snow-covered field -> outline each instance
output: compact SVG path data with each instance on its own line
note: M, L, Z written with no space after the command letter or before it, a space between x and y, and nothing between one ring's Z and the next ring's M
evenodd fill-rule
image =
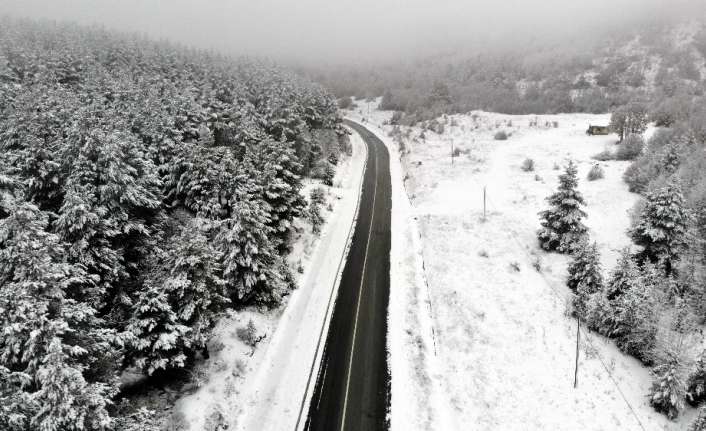
M538 249L535 234L539 226L538 212L546 208L545 198L556 189L558 176L569 159L578 164L581 191L586 199L591 238L599 244L605 273L613 267L620 249L630 244L626 234L630 211L638 198L621 179L628 162L597 162L590 157L605 149L614 150L615 136L589 137L584 134L589 124L608 124L608 115L511 116L480 112L446 117L444 134L421 129L401 127L404 145L401 160L394 156L401 150L389 135L393 127L383 125L392 113L368 110L366 102L359 102L359 109L347 114L352 118L368 118L368 126L387 142L393 153L393 206L392 285L390 308L390 361L392 369L391 429L596 430L684 430L695 413L687 409L675 423L651 409L646 399L652 376L638 361L619 352L612 343L592 333L580 342L578 388L574 388L576 321L567 315L566 256L544 253ZM585 177L596 162L605 170L605 178L590 182ZM520 169L525 158L533 158L536 168L532 173ZM502 129L512 134L507 141L494 140L495 133ZM487 194L487 216L483 220L483 188ZM451 164L451 145L459 151Z
M328 311L328 304L338 281L339 264L346 251L354 223L366 157L365 145L357 134L351 136L353 155L340 161L333 187L325 187L332 211L321 208L326 222L319 235L312 235L310 224L304 220L295 221L299 232L290 255L290 265L296 275L299 267L304 270L298 277L299 288L290 295L283 306L274 310L246 310L235 312L220 321L209 345L211 356L201 369L204 379L202 386L194 393L180 400L177 407L183 414L183 423L193 431L212 430L216 424L226 424L230 430L292 430L296 424L322 327ZM245 327L252 319L259 337L264 337L255 348L248 347L237 335L237 329ZM302 192L308 197L310 188L320 185L311 183L306 185ZM316 368L312 374L314 380L317 374Z

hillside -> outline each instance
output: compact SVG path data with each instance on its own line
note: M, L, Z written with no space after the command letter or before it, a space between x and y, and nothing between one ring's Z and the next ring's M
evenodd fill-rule
M404 124L413 124L417 121L432 119L442 114L464 113L475 109L512 114L543 114L581 112L604 113L629 101L640 100L654 104L654 109L675 104L685 105L691 98L702 96L706 87L706 72L704 59L706 54L706 28L701 21L642 22L631 27L574 36L563 40L529 40L510 48L467 51L463 49L448 48L436 55L389 64L321 69L312 73L340 98L384 96L381 108L405 112ZM343 108L351 102L346 99L341 101Z
M272 307L297 286L288 265L294 219L312 215L301 193L305 176L332 183L339 154L350 151L333 98L319 86L266 62L232 58L131 35L71 25L0 18L0 322L0 428L8 430L52 429L153 429L145 413L137 412L120 396L119 379L126 370L141 372L156 382L182 379L197 358L209 355L205 345L220 314L246 306Z

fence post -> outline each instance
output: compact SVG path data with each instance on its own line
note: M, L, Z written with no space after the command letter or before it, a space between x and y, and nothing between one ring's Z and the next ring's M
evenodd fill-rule
M578 387L577 386L578 364L579 366L579 351L580 329L580 320L577 316L577 323L576 344L575 369L575 371L574 388Z

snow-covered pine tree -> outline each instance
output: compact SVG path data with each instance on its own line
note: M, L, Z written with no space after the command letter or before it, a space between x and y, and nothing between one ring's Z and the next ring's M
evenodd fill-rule
M157 175L156 167L145 157L135 137L121 131L107 131L97 127L85 130L81 127L75 127L63 151L63 159L70 174L66 180L66 193L53 228L62 240L70 244L68 256L70 261L82 265L92 277L92 282L71 293L74 299L88 302L95 308L103 311L107 308L114 307L122 319L131 303L133 292L128 288L137 284L133 270L147 254L151 220L161 206L160 191L161 183Z
M296 217L301 216L305 207L305 201L300 192L302 186L300 174L302 168L296 157L295 151L288 142L266 140L249 148L246 154L245 166L251 173L251 177L256 179L262 191L262 199L271 206L269 227L272 229L273 235L281 243L276 246L280 250L285 245L292 227L292 220Z
M696 418L691 424L688 431L706 431L706 404L705 406L700 407L698 412L698 416Z
M620 295L611 302L615 310L613 328L607 335L615 338L620 349L648 364L652 362L659 322L662 292L665 279L664 275L655 265L648 263L641 268L637 281Z
M706 399L706 349L698 357L690 374L687 380L687 387L686 398L690 405L696 406Z
M655 380L651 388L649 397L650 403L656 410L665 413L671 419L675 419L684 406L685 392L685 386L679 369L680 365L675 358L663 364L656 366L653 370Z
M575 251L573 259L568 268L569 276L567 282L568 286L575 292L576 296L574 302L574 306L577 313L581 318L585 319L587 315L587 305L591 297L595 294L601 294L604 288L603 279L599 256L596 242L589 245L587 241L583 241L579 248Z
M607 283L606 290L607 299L612 301L634 287L638 281L639 277L639 269L631 253L629 248L624 248L616 266L611 273Z
M169 302L169 298L161 285L157 286L145 284L135 305L127 328L133 336L129 339L130 348L126 357L150 376L156 371L183 367L188 357L184 352L191 347L189 334L190 328L182 323Z
M13 370L21 370L33 376L41 364L50 340L58 333L64 331L67 325L63 320L59 311L64 299L64 289L69 285L73 276L80 277L80 269L64 263L64 251L57 236L46 231L49 217L33 205L25 203L19 205L7 218L0 220L0 327L4 328L0 333L0 365Z
M10 370L4 366L0 366L0 429L11 431L24 431L28 429L30 420L38 409L38 405L30 393L23 389L32 387L33 379L29 374Z
M39 410L31 421L31 428L43 431L65 431L104 430L109 428L112 422L107 410L109 399L116 394L108 385L98 383L90 385L84 378L79 367L71 364L70 354L77 354L76 349L68 348L62 344L59 338L54 338L50 343L42 365L37 372L36 378L39 385L39 390L33 397L39 406Z
M538 238L541 246L544 250L565 253L573 251L585 237L587 229L580 220L587 215L580 207L586 203L578 190L577 169L574 163L570 161L564 173L559 176L559 186L557 192L547 198L551 208L540 213L542 227L538 232Z
M691 214L685 203L681 187L678 181L672 180L664 187L647 194L645 205L636 224L630 229L630 236L636 244L643 248L637 255L638 259L642 262L649 261L653 263L659 263L663 265L667 274L672 273L682 250L687 244L687 232L691 219Z
M590 328L606 336L614 336L618 323L618 318L616 306L623 294L634 288L641 288L638 284L640 275L639 270L628 248L622 251L620 259L608 278L604 291L599 295L594 295L587 305L587 315L586 319Z
M256 202L243 195L243 199L236 202L231 212L233 217L218 222L215 239L218 249L223 252L223 276L227 283L226 288L233 303L246 303L255 299L261 295L267 296L268 292L277 287L271 284L276 281L268 278L268 272L272 270L276 264L278 254L274 247L274 242L270 240L267 226L269 222L268 213Z
M176 236L168 239L173 246L162 257L163 270L157 273L153 283L161 283L180 322L190 328L188 345L194 348L201 348L205 345L210 330L215 322L215 315L222 310L228 302L221 266L222 253L215 248L205 235L209 229L209 224L205 220L196 218L187 225L182 227Z
M19 205L4 219L0 220L0 323L3 329L0 335L0 368L10 380L0 384L0 396L11 410L7 420L14 424L9 429L26 429L25 425L32 419L31 429L73 429L66 420L87 424L84 429L101 429L104 425L90 425L105 422L105 407L115 393L114 368L117 355L113 346L113 330L103 327L104 323L95 317L96 312L89 305L66 298L66 293L76 285L86 285L86 276L82 267L65 262L65 251L57 235L46 231L49 217L32 204L24 203ZM58 377L60 359L70 369L70 375L82 384L75 385ZM61 359L56 351L50 350L50 346L62 354L70 354L71 358ZM62 407L52 403L60 398L67 403ZM94 382L85 381L83 372L93 377ZM81 403L74 404L68 400L81 398ZM63 416L72 412L83 412L75 416Z

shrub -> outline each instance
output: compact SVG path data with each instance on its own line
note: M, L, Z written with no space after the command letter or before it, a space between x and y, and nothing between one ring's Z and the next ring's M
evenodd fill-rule
M314 204L323 205L325 202L325 193L322 187L314 187L310 192L310 202Z
M599 161L609 161L613 159L613 154L607 149L597 154L592 157L592 158Z
M395 111L391 117L389 124L392 125L398 125L401 123L403 115L401 111Z
M507 140L508 138L508 134L504 131L499 131L494 135L494 139L497 140Z
M321 227L324 222L324 220L321 214L321 206L318 204L311 201L308 210L308 217L310 222L312 226L312 232L316 234L321 233Z
M593 181L604 178L604 171L600 165L599 164L595 164L590 170L588 174L587 178L589 181Z
M343 97L338 100L338 105L339 109L349 109L353 107L353 102L351 97Z
M535 170L535 163L533 159L529 158L528 158L523 161L522 166L522 170L526 172L531 172Z
M253 348L257 343L259 341L257 337L257 330L251 318L245 327L240 327L236 329L237 337L247 345Z
M322 179L323 183L328 186L333 186L333 180L335 176L335 168L330 163L326 163Z
M642 137L638 135L632 134L625 138L619 146L616 152L615 156L616 160L620 160L624 161L629 160L633 160L639 156L642 152L644 147L644 141Z

